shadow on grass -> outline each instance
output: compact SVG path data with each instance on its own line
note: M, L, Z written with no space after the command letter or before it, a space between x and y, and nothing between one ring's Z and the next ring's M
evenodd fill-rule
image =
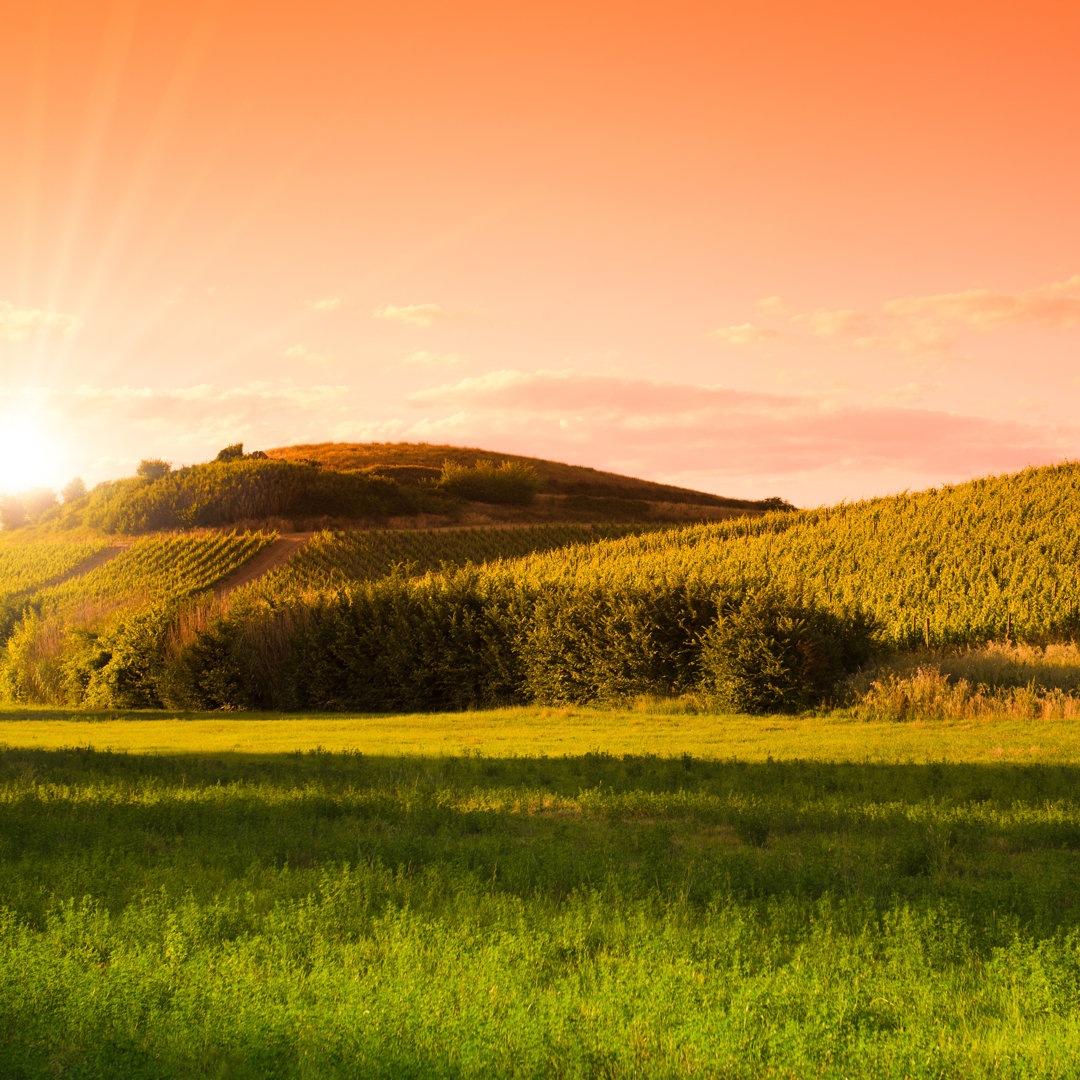
M395 757L319 751L272 756L244 754L142 756L84 749L16 750L0 751L0 781L8 796L0 806L0 855L6 864L0 902L32 918L42 910L43 897L93 895L113 909L156 889L209 897L244 881L297 897L311 890L321 873L344 864L387 871L398 881L385 902L409 902L414 886L426 897L474 887L558 903L577 890L600 888L624 898L674 898L692 910L728 897L761 902L846 897L881 907L947 901L976 920L1008 918L1019 929L1045 934L1080 926L1074 883L1080 868L1080 767L1055 765L754 763L589 754L567 758Z

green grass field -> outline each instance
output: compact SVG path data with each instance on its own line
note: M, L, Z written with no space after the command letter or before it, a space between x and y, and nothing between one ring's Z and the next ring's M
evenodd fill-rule
M1080 1072L1080 727L1065 721L867 723L840 716L748 719L641 709L621 711L526 710L417 716L317 717L0 712L0 1077L1074 1077Z

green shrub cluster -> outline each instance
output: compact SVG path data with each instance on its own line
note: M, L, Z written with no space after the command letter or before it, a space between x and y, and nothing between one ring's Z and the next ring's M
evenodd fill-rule
M766 593L748 595L741 604L723 611L703 636L699 666L703 691L720 709L756 713L801 711L833 696L841 679L869 659L873 639L871 625L861 613L842 615Z
M179 645L178 611L159 607L128 614L67 659L60 680L80 700L100 707L162 704L190 708L392 711L459 709L534 702L557 704L612 703L642 695L716 694L719 670L725 671L726 707L754 711L806 708L831 699L838 678L867 656L872 636L866 620L842 618L773 596L769 611L784 628L783 648L774 657L761 650L759 668L728 628L761 620L754 594L722 597L687 590L496 587L480 570L469 568L451 575L413 580L391 577L328 594L293 595L274 600L253 591L186 642ZM759 684L782 686L780 694L762 693Z
M527 505L533 501L540 488L540 481L533 467L527 463L505 460L497 464L489 460L481 460L470 466L447 460L443 465L438 483L440 489L470 501L509 505Z
M409 510L400 488L390 480L322 469L314 465L266 459L229 459L167 472L150 479L136 477L99 485L91 493L85 515L86 523L110 533L132 534L151 530L232 524L237 521L310 515L327 515L349 517L380 517Z

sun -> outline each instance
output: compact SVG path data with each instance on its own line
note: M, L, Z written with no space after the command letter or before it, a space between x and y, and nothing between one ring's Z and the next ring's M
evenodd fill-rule
M33 415L8 411L0 414L0 493L13 494L41 487L56 487L63 482L62 454L59 440L41 419Z

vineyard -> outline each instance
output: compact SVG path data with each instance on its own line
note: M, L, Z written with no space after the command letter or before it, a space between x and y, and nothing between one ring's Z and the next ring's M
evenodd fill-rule
M282 569L259 587L267 593L299 589L332 589L349 584L371 581L390 575L411 577L471 563L478 564L518 558L532 553L561 550L573 545L594 543L655 530L656 526L563 524L491 529L467 528L405 531L321 532Z
M108 545L103 540L75 543L67 543L60 541L43 541L20 543L8 541L0 544L0 597L31 593L73 571Z
M1072 633L1080 613L1080 465L1066 465L980 480L963 485L789 515L776 514L635 537L593 548L579 548L554 556L538 555L496 573L543 588L554 586L606 590L633 588L711 592L761 585L836 610L862 609L877 621L887 642L901 647L922 643L966 643L1011 635L1025 639L1048 639Z
M273 537L259 533L240 534L208 533L204 535L176 534L144 538L90 573L36 593L35 598L46 610L68 611L87 605L108 609L180 598L206 590L230 574L272 541Z
M746 665L803 665L803 684L814 684L816 700L828 700L841 674L866 655L864 629L873 623L880 643L899 648L1005 639L1045 641L1070 637L1078 624L1080 467L1069 465L796 515L780 513L564 547L410 579L402 574L366 582L325 571L321 590L302 590L288 573L236 606L202 636L199 661L214 678L196 678L191 701L206 707L418 709L478 707L505 702L606 702L644 694L672 695L721 693L732 679L731 655L742 650L737 677L756 678ZM794 678L783 691L720 696L729 708L741 700L768 708L803 707L809 700Z
M9 599L0 616L6 647L0 670L0 695L9 700L81 704L94 699L92 691L96 675L108 680L112 645L118 633L138 636L156 611L173 610L179 601L197 594L220 582L273 540L272 535L211 533L204 535L171 535L146 537L89 572ZM161 649L163 642L151 635L145 639L154 649ZM150 704L158 699L135 693L134 700ZM115 692L99 691L99 699L108 704Z

